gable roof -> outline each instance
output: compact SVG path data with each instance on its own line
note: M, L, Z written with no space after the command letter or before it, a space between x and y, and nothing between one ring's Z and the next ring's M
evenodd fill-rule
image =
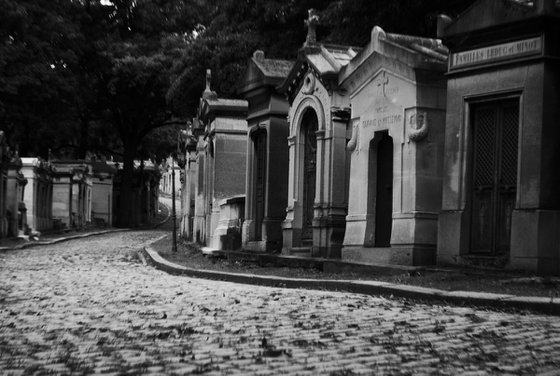
M332 85L333 81L337 86L338 80L338 74L361 50L361 48L339 45L315 43L314 44L305 46L299 50L298 58L285 81L279 89L287 94L291 99L297 90L304 77L304 72L310 68L313 72L325 86Z
M255 63L255 64L261 71L265 77L270 78L285 78L288 74L295 62L286 60L265 58L263 53L262 55L259 53L263 51L256 51L251 60Z
M282 83L283 81L288 75L295 62L286 60L265 58L264 52L260 50L255 51L248 64L244 80L238 89L238 93L245 93L255 88L262 86L271 86L275 87Z

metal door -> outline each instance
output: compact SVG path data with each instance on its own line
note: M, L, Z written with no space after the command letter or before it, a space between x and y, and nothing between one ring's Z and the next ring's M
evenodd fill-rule
M312 242L313 234L312 227L312 223L314 215L314 205L316 189L316 169L317 147L316 133L318 126L317 118L314 112L309 111L304 117L302 125L302 131L304 139L303 184L303 204L302 233L301 238L303 243L308 243Z
M511 223L512 212L515 206L517 182L518 139L519 117L519 106L517 100L502 101L480 104L473 106L473 138L471 240L471 252L477 254L484 254L492 256L505 255L509 253L510 245Z
M267 158L266 147L266 141L267 135L265 131L259 132L254 136L254 141L256 164L255 201L255 211L254 215L255 225L255 240L262 240L262 225L265 213L265 203Z

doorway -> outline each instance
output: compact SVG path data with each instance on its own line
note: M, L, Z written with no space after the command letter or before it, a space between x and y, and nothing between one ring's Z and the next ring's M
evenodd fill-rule
M302 245L311 245L313 240L313 229L312 225L314 214L314 205L316 189L317 142L316 135L318 128L318 120L314 111L308 110L302 118L301 135L303 139L303 189L302 212L302 230L301 237Z
M266 131L259 131L254 134L253 138L254 146L255 168L255 193L254 202L255 240L262 240L262 226L265 214L265 198L266 188L267 156L266 150L267 148L267 135Z
M375 211L375 247L389 247L391 241L393 201L393 139L389 136L388 132L380 132L378 136L382 137L377 145L376 157L376 188Z
M519 120L519 100L504 100L477 104L471 106L472 116L473 147L472 152L471 216L471 245L470 249L472 253L493 256L509 255L510 246L511 220L516 199L517 183L518 140Z

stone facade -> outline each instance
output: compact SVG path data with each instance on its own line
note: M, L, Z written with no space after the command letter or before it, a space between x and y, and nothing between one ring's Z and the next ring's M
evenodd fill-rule
M220 213L222 202L235 196L245 195L246 153L247 149L247 127L246 123L247 105L246 100L235 100L218 98L217 94L210 89L210 72L208 71L206 88L201 99L193 132L197 140L197 181L195 197L195 214L193 227L194 239L199 242L213 248L220 249L222 242L222 233L215 233L221 217Z
M103 161L92 161L88 163L91 168L92 193L91 194L91 217L92 223L102 226L113 226L113 215L114 211L113 204L113 191L114 177L117 171L116 168Z
M278 85L268 69L279 64L258 50L250 61L241 92L249 101L246 141L247 168L245 190L237 186L242 175L232 168L235 152L242 148L241 130L243 106L240 102L220 100L207 86L193 127L185 175L185 202L190 202L185 220L193 240L215 247L224 246L224 236L239 225L243 215L242 246L246 251L275 252L281 240L282 253L379 263L499 266L560 275L560 177L552 172L559 163L560 131L556 124L560 114L560 72L556 63L560 54L560 2L553 0L478 0L455 20L440 16L437 39L387 33L378 27L373 28L371 42L363 48L317 43L315 35L316 13L309 11L307 39L282 84ZM219 133L231 135L228 170L216 159L225 152ZM240 209L242 195L246 193L245 214ZM224 180L230 183L228 192L220 192ZM288 109L278 93L283 93L288 101ZM230 120L220 120L225 111ZM287 151L287 179L284 171ZM287 124L283 121L287 109Z
M15 237L20 235L24 235L27 228L27 210L24 201L24 194L27 181L21 171L22 163L21 159L16 154L10 158L6 166L6 184L5 188L6 194L6 218L7 228L6 237Z
M352 47L321 44L314 39L314 27L317 17L310 11L308 40L298 54L298 58L282 87L289 99L290 107L288 118L290 128L288 140L289 149L288 202L286 218L283 223L283 253L299 253L316 257L340 258L345 226L345 218L347 214L349 161L346 146L349 130L350 103L349 98L338 84L338 75L342 68L357 54L358 50Z
M247 172L245 214L242 235L242 243L245 250L268 252L280 251L282 247L282 222L285 218L288 192L288 148L287 139L289 132L287 117L289 106L287 101L277 88L287 76L293 64L289 61L265 58L263 51L256 51L250 60L243 84L239 92L244 95L249 103L247 145Z
M349 95L352 111L352 136L347 148L351 152L350 165L350 193L342 259L361 261L417 265L436 263L437 218L441 205L441 196L446 82L444 76L447 65L447 51L440 40L385 33L380 27L374 27L370 44L344 67L339 75L339 83Z
M438 258L439 264L487 264L544 273L560 274L560 177L555 171L560 162L560 128L557 123L560 116L560 71L558 61L560 54L560 6L553 0L538 0L533 2L480 0L454 21L443 17L438 28L445 43L451 50L447 86L447 109L442 211L439 218Z
M85 161L75 160L55 160L51 163L56 167L53 176L52 215L57 227L68 228L75 228L79 229L84 227L91 222L92 192L92 185L91 168Z
M53 229L52 204L53 192L53 173L54 169L51 163L38 158L22 158L22 167L21 171L27 181L26 187L24 191L24 201L26 209L26 221L32 233L51 230Z
M19 235L23 235L27 228L26 224L26 210L23 201L24 188L27 183L27 181L21 172L22 162L17 153L12 152L7 144L4 132L0 131L0 237L14 237Z
M183 170L184 177L181 183L181 209L180 234L185 238L189 240L193 240L193 231L195 208L195 198L197 183L197 140L193 133L194 123L188 123L185 146L185 165Z
M181 193L181 184L180 180L181 174L181 169L177 163L173 161L170 156L165 163L166 168L163 172L160 180L160 184L159 188L160 192L168 195L172 194L173 181L172 180L173 178L172 167L175 171L175 193L178 198Z

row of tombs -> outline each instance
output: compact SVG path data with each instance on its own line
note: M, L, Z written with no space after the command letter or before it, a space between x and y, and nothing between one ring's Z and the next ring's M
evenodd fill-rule
M256 51L249 61L246 75L239 91L246 100L220 98L210 88L210 71L197 115L190 128L183 184L183 235L212 248L270 252L368 262L416 265L443 264L491 265L557 275L560 271L560 175L553 171L560 163L560 64L560 4L552 0L518 1L479 0L457 18L438 17L438 39L392 34L374 26L369 44L361 48L320 43L315 38L316 13L309 11L308 36L295 62L265 58L263 51Z
M43 233L59 232L69 230L80 230L89 226L106 227L117 223L119 219L117 210L120 194L120 183L122 179L122 164L110 161L65 159L51 159L45 160L39 157L20 157L17 151L9 150L4 132L0 131L0 238L37 238ZM159 166L144 162L135 161L132 196L135 208L128 214L131 218L128 223L139 224L151 223L156 217L158 209L158 184L161 174Z

